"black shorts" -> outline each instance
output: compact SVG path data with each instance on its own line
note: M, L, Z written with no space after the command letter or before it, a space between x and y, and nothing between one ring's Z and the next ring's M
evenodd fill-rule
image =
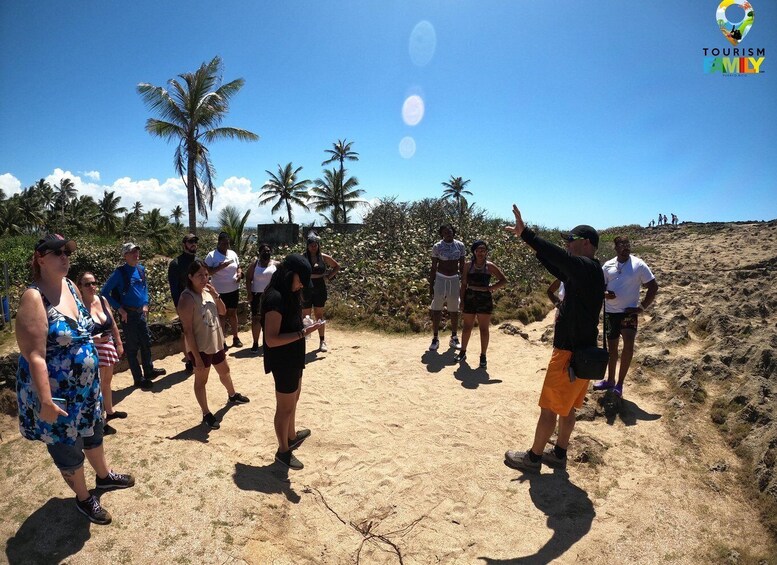
M287 394L294 393L298 390L302 376L303 369L292 369L282 368L284 369L273 370L272 373L275 384L275 388L276 392Z
M492 314L493 310L493 300L491 292L475 291L468 288L465 292L462 310L464 314Z
M313 279L312 280L314 286L312 288L308 287L303 289L302 306L303 309L310 309L311 307L322 308L324 307L328 297L326 284L323 278Z
M232 292L226 293L221 293L220 296L225 305L229 309L236 309L238 305L239 297L239 289Z
M614 340L619 338L623 329L633 330L636 333L638 326L638 313L605 313L605 329L608 340Z
M212 365L218 365L223 362L226 358L226 350L221 350L214 354L210 354L203 352L199 352L205 368L208 368ZM188 359L194 364L195 362L194 355L191 351L187 353Z
M263 293L254 293L250 304L251 314L254 317L259 316L260 312L260 304L261 298Z

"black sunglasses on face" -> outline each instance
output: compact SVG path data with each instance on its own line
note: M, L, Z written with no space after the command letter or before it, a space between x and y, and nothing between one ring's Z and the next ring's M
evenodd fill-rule
M58 257L62 256L63 254L69 257L71 256L73 252L69 250L60 248L60 249L53 250L43 254L43 256L49 255L52 254Z
M88 287L97 287L98 285L99 284L95 281L91 281L93 282L88 282L82 283L83 286Z
M582 240L587 239L587 238L571 234L563 238L567 242L572 242L578 240Z

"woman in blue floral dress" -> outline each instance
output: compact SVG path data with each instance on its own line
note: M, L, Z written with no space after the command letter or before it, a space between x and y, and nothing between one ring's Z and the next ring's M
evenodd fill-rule
M113 472L107 463L102 442L103 436L102 401L98 371L98 357L91 336L93 321L82 303L75 285L66 277L70 264L69 257L76 248L75 242L58 235L48 235L36 244L32 260L33 283L22 295L16 319L16 335L21 355L17 375L17 396L19 408L20 431L25 438L43 441L66 482L75 493L77 509L95 523L108 525L112 517L87 489L83 466L85 456L97 473L96 488L126 488L134 485L134 477Z

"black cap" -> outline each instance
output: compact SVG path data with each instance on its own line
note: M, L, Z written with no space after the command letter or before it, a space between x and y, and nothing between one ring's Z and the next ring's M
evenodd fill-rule
M229 235L227 232L223 231L221 231L218 235L218 240L227 239L229 239Z
M76 242L72 240L69 240L58 234L48 234L41 239L36 244L34 250L37 252L42 253L59 249L63 247L72 253L77 247Z
M592 227L588 225L578 225L569 232L569 235L576 236L583 239L588 239L593 246L598 248L599 238L598 232Z
M284 268L298 275L303 286L308 288L313 287L311 276L312 269L310 263L306 258L299 254L292 254L285 257L282 264Z
M199 238L195 234L191 233L188 234L184 236L182 241L183 243L192 242L198 242Z

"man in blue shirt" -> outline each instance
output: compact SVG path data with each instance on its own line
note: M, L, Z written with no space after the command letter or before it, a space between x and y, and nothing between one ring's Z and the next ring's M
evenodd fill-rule
M135 386L149 391L152 387L151 379L166 373L165 369L155 369L152 364L150 344L150 336L147 321L149 299L145 268L139 264L140 254L140 247L131 242L123 244L122 251L125 263L114 271L103 286L101 292L113 308L118 310L124 335L124 346ZM137 356L140 350L142 365L142 372Z

